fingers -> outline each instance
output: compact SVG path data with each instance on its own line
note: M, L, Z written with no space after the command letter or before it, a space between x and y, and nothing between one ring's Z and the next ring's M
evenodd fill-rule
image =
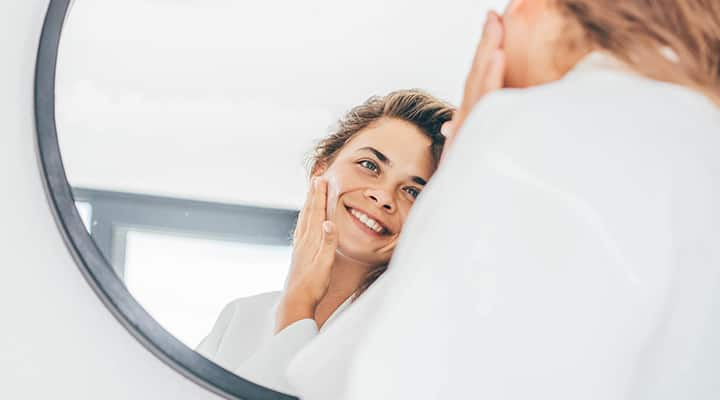
M309 190L308 190L305 202L302 208L299 213L294 234L293 237L296 242L300 236L304 235L307 230L308 222L308 216L310 213L309 209L311 208L315 192L315 186L314 182L318 178L314 177L310 180Z
M471 69L466 79L462 103L453 117L452 121L443 128L446 138L452 141L467 117L480 99L491 91L502 88L504 82L505 60L503 51L504 29L501 18L496 12L492 11L488 13L481 40L476 49ZM448 147L449 142L446 140L446 147Z
M484 82L484 89L486 93L492 91L502 88L504 80L505 62L505 56L503 51L499 50L495 50L491 56L490 61Z
M457 131L456 126L458 115L457 111L452 120L444 123L441 127L441 133L445 138L445 144L444 144L440 159L442 163L446 158L446 156L454 140Z
M451 120L444 123L441 127L440 132L445 138L445 144L450 145L453 141L457 132L459 126L461 126L466 114L465 110L457 110Z
M490 11L488 14L484 29L483 36L481 41L483 45L483 50L493 50L502 47L503 35L503 29L501 17L495 11Z
M454 135L455 130L454 127L453 120L444 123L441 127L440 131L442 135L446 138L446 141L450 141Z
M338 242L338 236L336 228L333 222L329 221L324 221L322 224L322 238L321 245L316 255L315 260L316 265L321 268L328 268L333 264Z
M398 240L397 236L389 243L377 251L381 254L392 253L397 245Z
M502 47L503 35L503 27L499 16L494 12L489 12L486 21L482 36L474 57L471 75L475 75L476 78L481 80L486 75L491 62L491 57L494 52ZM469 79L468 83L475 81Z
M313 193L311 203L308 210L306 234L308 239L311 243L316 243L320 240L321 234L321 227L326 218L327 188L327 181L322 178L316 178L313 183Z
M502 47L503 31L502 23L499 16L493 11L488 13L488 14L483 31L482 37L475 53L475 55L478 59L481 62L488 59L487 58L493 50L498 49Z
M324 221L326 218L327 194L327 189L328 187L327 180L323 178L318 178L315 182L315 192L313 198L313 218L316 218L316 222Z
M296 230L294 236L296 242L302 238L309 243L315 243L321 238L321 225L326 218L327 190L327 181L322 178L316 177L311 180L310 188L306 202L299 216Z

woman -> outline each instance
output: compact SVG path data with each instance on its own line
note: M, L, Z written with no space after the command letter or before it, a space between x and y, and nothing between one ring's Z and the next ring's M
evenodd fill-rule
M511 0L503 16L490 13L466 86L463 102L452 124L450 150L415 209L387 273L345 316L297 355L288 368L289 380L304 399L476 398L481 399L635 399L718 398L717 373L720 356L720 319L717 314L720 253L720 186L720 110L720 2L703 0ZM359 344L348 355L344 345L351 341Z
M440 133L441 126L452 118L453 107L420 91L406 90L391 93L384 97L374 97L349 111L333 133L319 143L312 158L310 167L312 178L307 200L299 216L294 238L292 261L284 290L236 300L225 307L209 336L200 345L197 351L225 367L256 383L287 393L293 391L285 382L284 367L293 355L364 291L385 271L411 207L436 168L445 139Z

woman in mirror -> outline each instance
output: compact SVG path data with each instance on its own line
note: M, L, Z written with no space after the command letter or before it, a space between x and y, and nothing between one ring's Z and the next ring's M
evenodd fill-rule
M251 381L282 392L291 393L292 389L286 383L284 369L292 356L368 288L385 270L392 256L410 209L437 167L445 139L440 132L442 126L452 118L453 107L421 91L405 90L391 93L383 97L374 97L349 111L339 122L334 132L319 143L310 162L312 179L306 202L300 213L294 235L292 260L284 290L235 300L225 307L208 337L198 346L198 352Z

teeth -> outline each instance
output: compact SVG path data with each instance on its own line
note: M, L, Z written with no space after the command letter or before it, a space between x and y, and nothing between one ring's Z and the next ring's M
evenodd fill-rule
M382 227L374 220L363 213L360 212L353 209L351 209L351 214L355 216L360 221L371 229L378 233L382 232Z

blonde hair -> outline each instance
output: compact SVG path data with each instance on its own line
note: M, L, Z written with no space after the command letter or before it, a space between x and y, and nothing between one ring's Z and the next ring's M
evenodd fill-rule
M431 139L430 153L437 167L444 146L445 138L440 132L442 125L452 119L455 108L448 103L438 99L423 91L416 89L393 91L385 96L375 96L371 97L363 103L353 108L340 119L330 134L318 143L308 161L309 170L312 175L319 166L329 166L342 148L356 135L364 129L381 120L387 118L400 119L411 123ZM360 296L387 268L387 263L372 269L356 292L354 298Z
M416 89L394 91L384 96L374 96L349 111L338 121L331 134L320 141L316 146L312 155L308 161L310 174L314 172L319 165L329 165L342 147L351 139L362 130L382 119L387 118L399 119L412 123L431 139L431 154L434 161L438 162L444 145L445 139L440 130L443 124L451 119L455 108L447 103L435 98L426 92Z
M650 78L687 86L700 91L720 105L720 1L716 0L555 0L562 13L578 24L590 45L610 53L638 72Z

